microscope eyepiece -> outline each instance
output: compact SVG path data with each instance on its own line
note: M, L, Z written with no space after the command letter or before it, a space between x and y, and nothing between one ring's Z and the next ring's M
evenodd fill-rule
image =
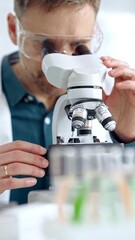
M42 47L42 53L43 57L48 54L52 53L56 53L56 49L55 51L53 44L47 40L45 40L44 42L43 40Z
M72 55L78 55L91 54L91 53L88 47L82 44L80 45L77 47L76 46L75 53Z

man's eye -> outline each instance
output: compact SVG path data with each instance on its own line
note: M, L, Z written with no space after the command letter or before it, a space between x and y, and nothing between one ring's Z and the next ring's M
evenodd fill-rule
M89 46L90 42L91 41L85 41L81 40L83 41L78 41L74 43L73 43L70 45L74 48L78 48L77 47L82 45Z

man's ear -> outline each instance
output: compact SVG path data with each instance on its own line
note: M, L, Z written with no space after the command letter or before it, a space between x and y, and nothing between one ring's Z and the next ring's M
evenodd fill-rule
M8 28L8 32L11 40L16 46L17 44L17 37L16 22L16 17L11 13L9 13L7 17Z

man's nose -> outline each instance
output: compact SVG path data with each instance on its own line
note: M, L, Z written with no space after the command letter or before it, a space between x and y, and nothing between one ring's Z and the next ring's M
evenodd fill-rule
M67 50L63 50L59 52L62 54L67 54Z
M72 55L74 51L72 47L70 45L66 44L64 45L59 47L58 52L62 54Z

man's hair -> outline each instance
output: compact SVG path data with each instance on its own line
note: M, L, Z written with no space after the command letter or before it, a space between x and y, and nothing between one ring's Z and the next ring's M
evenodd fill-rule
M14 8L16 15L20 18L25 12L27 8L36 5L34 6L38 6L42 9L44 9L49 12L50 11L55 8L60 6L73 5L83 5L87 3L91 5L94 9L96 15L99 9L100 3L101 0L14 0Z

